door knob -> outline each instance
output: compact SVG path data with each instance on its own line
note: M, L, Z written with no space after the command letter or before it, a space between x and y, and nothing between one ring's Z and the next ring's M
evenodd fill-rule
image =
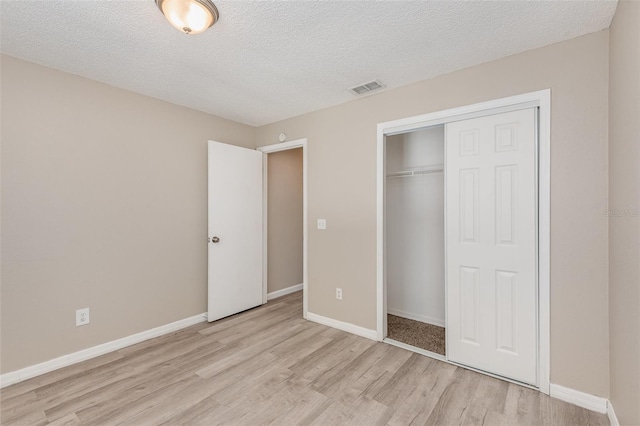
M218 243L220 241L219 237L214 236L214 237L211 238L211 242L214 243Z

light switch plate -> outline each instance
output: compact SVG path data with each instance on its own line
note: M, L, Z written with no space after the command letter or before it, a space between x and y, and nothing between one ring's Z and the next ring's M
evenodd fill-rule
M322 230L326 230L326 219L318 219L317 222L317 229Z

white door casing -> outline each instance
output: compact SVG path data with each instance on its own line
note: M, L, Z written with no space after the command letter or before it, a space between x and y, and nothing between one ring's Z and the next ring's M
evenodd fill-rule
M263 268L263 215L262 206L263 196L262 169L263 153L254 150L212 141L208 141L208 321L214 321L262 304L263 282L262 272Z
M532 108L476 118L446 124L446 175L445 182L447 221L446 226L447 258L447 358L451 361L536 386L538 382L537 373L537 242L536 110Z

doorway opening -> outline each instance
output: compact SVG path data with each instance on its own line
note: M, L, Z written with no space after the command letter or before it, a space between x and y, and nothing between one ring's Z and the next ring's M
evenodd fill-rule
M263 269L263 303L294 293L302 291L302 314L305 319L307 315L307 175L306 138L293 141L260 147L256 150L263 152L263 210L264 214L263 237L264 250Z
M444 124L423 129L394 135L386 137L386 188L385 209L386 213L387 283L387 340L411 346L415 350L423 350L434 356L445 356L445 308L444 209Z

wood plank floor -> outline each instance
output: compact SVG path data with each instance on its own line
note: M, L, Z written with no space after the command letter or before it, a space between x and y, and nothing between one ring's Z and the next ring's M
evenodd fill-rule
M500 425L607 425L607 417L556 400L534 391L407 351L303 320L301 292L271 301L262 307L210 324L204 323L7 387L1 391L1 424L6 425L116 425L253 425L262 424L285 425L401 425L418 424L441 425L477 424Z

